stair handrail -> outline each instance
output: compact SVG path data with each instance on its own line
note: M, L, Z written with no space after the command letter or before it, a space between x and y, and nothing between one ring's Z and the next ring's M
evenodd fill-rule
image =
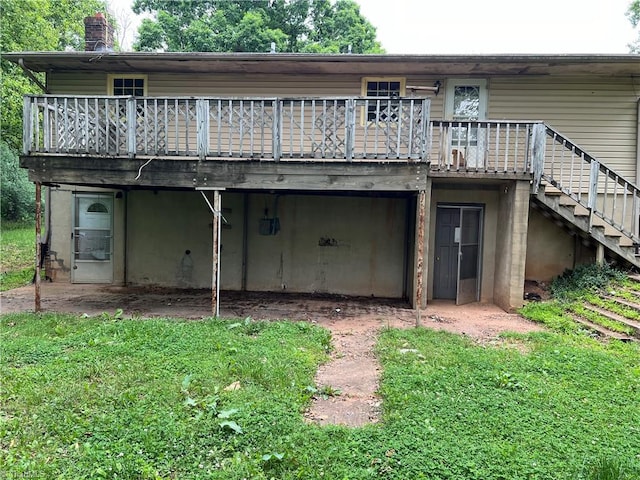
M620 232L632 239L634 244L640 244L640 236L638 231L640 211L640 188L635 184L590 154L583 148L545 123L546 136L551 138L552 142L544 147L544 153L538 162L533 162L532 167L534 178L533 190L536 194L542 180L550 184L585 208L589 211L589 229L592 225L592 216L596 215ZM559 145L562 149L556 152Z

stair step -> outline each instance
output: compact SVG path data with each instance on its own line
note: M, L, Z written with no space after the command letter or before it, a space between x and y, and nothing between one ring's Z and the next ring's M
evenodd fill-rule
M640 303L640 291L635 290L630 288L621 288L621 290L637 298L639 301Z
M541 206L540 210L542 214L560 226L564 226L575 232L581 232L582 236L588 235L594 241L601 244L615 257L619 257L623 264L640 267L640 251L635 251L633 240L602 218L596 215L592 215L586 207L575 199L552 185L544 185L534 197L536 200L533 205Z
M585 326L589 329L605 337L612 338L622 341L626 342L630 342L634 340L634 338L630 336L620 333L609 330L602 326L583 318L578 315L574 314L570 314L571 318L578 323Z
M589 304L584 304L584 308L599 314L611 320L616 321L625 325L633 329L636 333L636 334L640 333L640 322L635 321L627 318L622 315L616 313L595 305ZM610 300L618 300L614 297L605 296L601 297Z
M603 295L602 298L614 301L619 304L633 309L638 312L640 312L640 304L634 303L620 298L607 295ZM622 318L622 320L618 320L631 327L636 330L636 332L640 333L640 321L627 318L616 314Z

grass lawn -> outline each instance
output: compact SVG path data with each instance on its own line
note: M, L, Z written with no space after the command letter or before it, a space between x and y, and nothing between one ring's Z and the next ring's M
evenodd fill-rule
M0 261L1 265L0 276L0 291L4 291L21 286L25 285L31 282L34 273L35 253L35 228L33 223L25 222L14 223L3 220L0 229Z
M302 413L310 399L313 376L319 364L327 359L330 339L327 331L307 323L234 321L124 320L111 316L84 318L51 314L44 315L22 314L1 317L0 469L6 478L115 479L316 479L529 479L640 478L640 349L637 344L601 344L585 336L560 333L508 335L493 346L481 346L464 337L422 329L382 331L376 350L384 369L381 387L384 411L384 422L362 428L322 427L305 423ZM589 476L592 467L602 464L613 465L618 476Z

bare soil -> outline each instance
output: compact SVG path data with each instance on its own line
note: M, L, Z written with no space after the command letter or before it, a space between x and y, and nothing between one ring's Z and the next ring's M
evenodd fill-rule
M331 330L334 348L330 361L319 368L315 380L318 392L305 416L309 422L355 426L376 422L380 419L381 401L378 392L380 366L372 350L382 327L414 328L418 320L423 327L446 331L467 336L482 344L499 343L498 336L505 331L524 332L539 331L543 328L516 314L506 313L495 305L478 303L460 306L448 301L434 301L419 313L400 300L319 295L267 293L221 292L220 317L249 318L257 320L282 319L310 321ZM58 283L42 283L41 307L43 311L96 315L106 312L112 314L120 308L126 317L177 317L191 319L199 319L211 316L211 293L206 290L182 290L158 288L135 288L98 285L77 285ZM34 311L34 286L28 286L0 293L0 314ZM536 286L541 295L546 295L544 288Z

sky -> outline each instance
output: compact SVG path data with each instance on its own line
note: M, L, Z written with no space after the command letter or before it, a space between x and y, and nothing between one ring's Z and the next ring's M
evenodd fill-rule
M614 54L629 53L628 45L638 37L625 14L631 0L536 0L532 1L514 0L359 0L361 12L377 29L378 37L387 53L400 54ZM115 10L127 10L134 0L109 0ZM131 34L122 45L130 50L133 38ZM130 28L130 34L134 32L137 28Z

